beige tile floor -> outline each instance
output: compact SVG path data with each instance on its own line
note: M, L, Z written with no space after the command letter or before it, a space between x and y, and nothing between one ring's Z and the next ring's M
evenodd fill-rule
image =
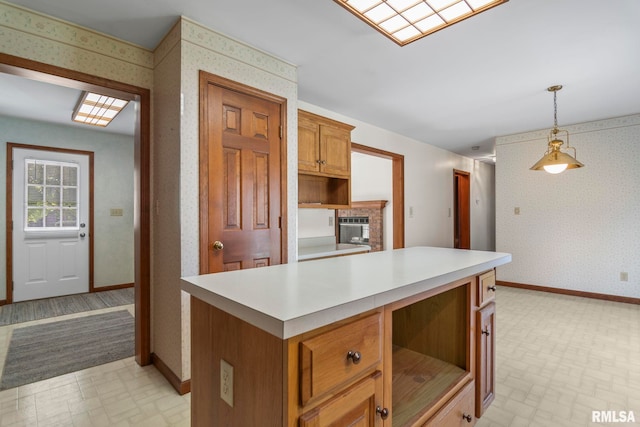
M495 401L476 426L483 427L496 426L567 427L602 425L640 425L640 306L499 287L497 298L497 393ZM154 367L139 367L132 358L120 361L5 391L0 392L0 426L185 426L189 425L190 394L180 397ZM590 422L592 410L634 411L636 424L599 424ZM0 360L4 360L10 331L21 324L0 328ZM105 309L83 315L113 310Z
M0 426L182 426L190 426L190 394L183 396L178 395L165 379L153 366L139 367L131 357L122 360L31 384L0 392ZM0 327L0 369L4 363L11 332L14 328L123 309L121 307L105 309L19 324ZM125 307L133 314L133 305Z
M566 427L601 425L640 425L640 306L503 287L499 287L497 294L496 375L496 399L476 426L481 427L495 426ZM636 423L591 423L592 411L633 411Z

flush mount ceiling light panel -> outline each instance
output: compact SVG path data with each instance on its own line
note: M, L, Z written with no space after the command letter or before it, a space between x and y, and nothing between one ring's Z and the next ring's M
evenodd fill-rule
M83 92L83 96L80 99L72 115L72 120L76 122L102 127L106 127L128 103L128 101L116 98L89 92Z
M399 45L403 46L430 34L506 2L509 0L334 0L339 4L389 38Z

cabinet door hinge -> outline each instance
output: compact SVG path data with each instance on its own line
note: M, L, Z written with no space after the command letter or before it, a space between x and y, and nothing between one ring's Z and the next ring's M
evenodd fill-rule
M278 227L281 228L282 228L282 219L281 215L278 219Z
M281 140L283 137L283 127L281 126L279 126L279 133Z

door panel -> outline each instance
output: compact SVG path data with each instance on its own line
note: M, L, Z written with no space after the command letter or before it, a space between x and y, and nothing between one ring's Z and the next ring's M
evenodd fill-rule
M12 236L12 258L13 302L86 292L89 291L90 274L89 267L90 245L90 175L91 153L13 147L11 151L13 166L11 182L12 212L13 229Z
M454 170L454 248L467 249L471 249L470 240L470 174L466 172Z
M202 232L206 234L206 245L200 247L207 252L205 272L225 271L266 266L281 263L280 199L281 195L280 164L280 136L281 106L276 102L225 88L207 81L203 91L203 129L201 151L207 157L200 160L206 164L206 173L201 172L201 191L205 191L206 215ZM222 243L222 248L214 249L212 243L218 241Z

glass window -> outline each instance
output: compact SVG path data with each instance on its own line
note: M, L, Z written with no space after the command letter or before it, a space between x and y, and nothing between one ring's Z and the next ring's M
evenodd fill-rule
M78 196L79 192L79 164L31 159L26 159L25 171L26 175L25 184L26 203L24 212L25 216L25 230L42 230L79 229L79 218L78 214L79 204Z

